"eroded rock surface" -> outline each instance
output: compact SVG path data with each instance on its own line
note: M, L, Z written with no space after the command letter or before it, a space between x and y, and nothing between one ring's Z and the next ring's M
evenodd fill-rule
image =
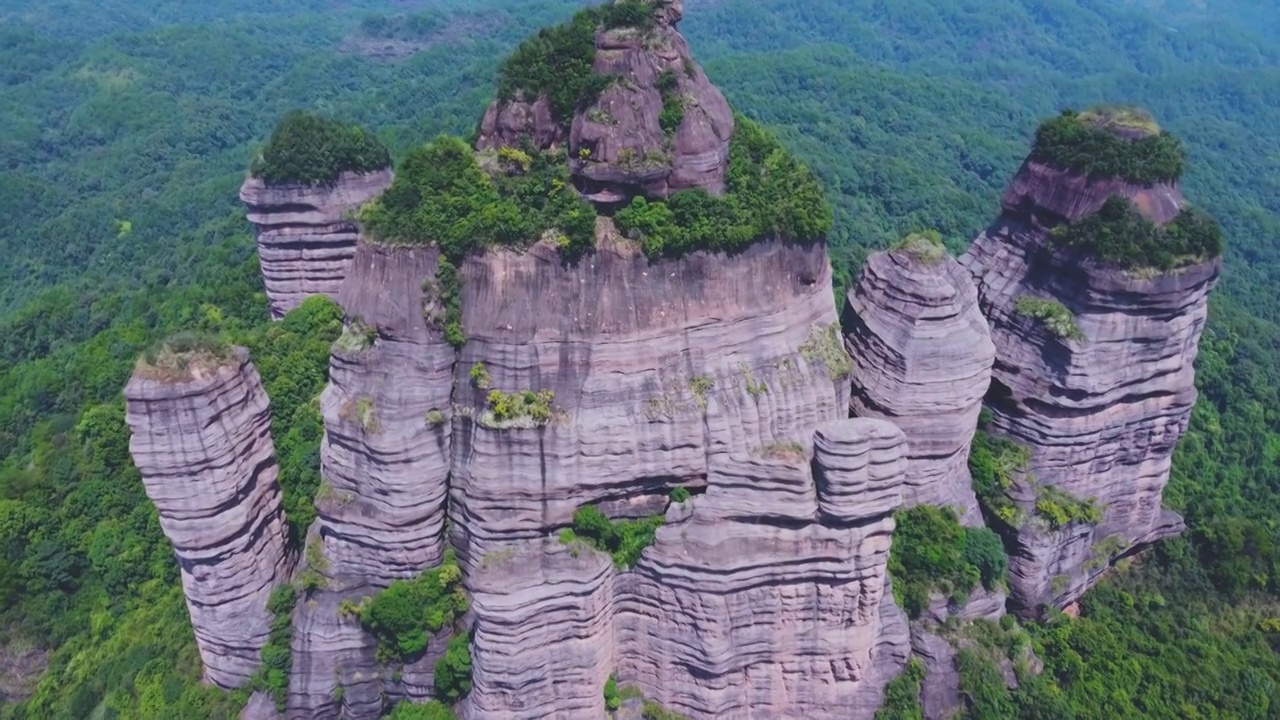
M545 98L513 98L494 103L483 118L479 133L479 148L519 147L523 139L532 140L537 148L566 147L573 176L583 194L598 203L618 204L638 195L659 200L683 189L702 188L715 195L723 193L734 121L731 107L694 60L688 44L676 28L684 13L681 0L656 0L652 3L655 20L651 28L624 27L597 32L593 72L618 79L607 87L594 102L576 112L572 118L557 118Z
M181 375L163 376L140 366L125 389L128 423L132 432L130 449L147 493L158 509L161 527L172 544L180 565L183 588L207 680L223 688L243 686L260 664L259 652L268 639L271 617L265 606L274 587L288 581L292 563L286 552L286 530L271 436L268 399L246 350L236 349L227 360L217 363L194 361Z
M910 455L905 492L907 506L925 504L954 507L967 526L982 524L967 465L969 448L989 385L995 352L987 322L979 310L977 291L968 272L938 247L938 255L926 258L904 249L869 257L858 284L849 292L842 321L854 367L851 409L854 416L884 418L899 426L907 435Z
M257 178L248 177L240 189L240 199L245 204L249 222L255 225L260 264L273 317L280 318L311 296L321 294L336 298L357 246L358 230L350 218L351 213L389 187L393 178L391 169L365 174L343 173L333 185L269 185Z
M1082 217L1105 201L1102 191L1079 190L1093 184L1028 163L1006 192L1003 216L976 240L962 262L972 272L998 353L988 405L993 411L992 430L1031 449L1031 462L1010 494L1025 512L1009 567L1014 607L1026 615L1047 604L1062 607L1078 599L1120 551L1181 532L1182 519L1160 505L1174 447L1185 431L1196 396L1193 365L1207 313L1207 298L1217 280L1222 262L1218 258L1168 272L1127 272L1052 246L1048 233L1060 219ZM1055 530L1032 513L1039 488L1054 487L1081 501L1093 500L1104 513L1097 526L1079 522ZM1107 193L1129 196L1146 216L1161 223L1175 216L1183 203L1175 185L1144 187L1107 180ZM1027 296L1060 302L1074 317L1076 337L1052 333L1043 322L1018 311L1018 300Z
M892 602L885 575L893 524L892 513L900 504L905 471L905 439L900 431L886 422L859 419L830 422L818 428L812 465L805 452L790 458L726 457L713 466L706 495L668 513L668 522L635 571L619 577L617 638L621 679L635 684L666 707L690 718L748 717L870 718L880 705L884 686L903 666L909 649L905 618Z

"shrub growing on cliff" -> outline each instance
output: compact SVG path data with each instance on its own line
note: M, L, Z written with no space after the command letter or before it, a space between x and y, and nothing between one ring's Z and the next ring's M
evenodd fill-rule
M1096 524L1102 521L1102 511L1093 500L1081 500L1056 487L1046 486L1037 489L1037 496L1035 506L1035 514L1046 521L1053 530L1078 522Z
M267 609L273 616L268 641L261 650L262 667L255 673L251 683L255 689L261 690L272 696L278 708L283 710L285 706L291 664L292 612L296 603L296 592L291 585L282 585L274 590L268 600Z
M251 166L251 173L270 185L289 184L319 185L334 183L343 172L367 173L387 168L391 163L389 152L373 134L360 126L350 125L300 111L291 111L279 122L267 144Z
M1060 338L1070 340L1080 340L1085 339L1076 321L1075 317L1066 307L1056 300L1044 299L1028 295L1019 298L1015 307L1018 313L1038 320L1054 335Z
M1102 262L1129 270L1149 268L1164 271L1221 255L1223 248L1222 230L1213 218L1195 209L1184 209L1166 226L1158 227L1144 216L1125 197L1113 196L1106 201L1098 213L1073 224L1061 226L1054 230L1051 237L1060 246L1082 249Z
M615 214L616 225L624 235L639 241L648 257L677 256L700 250L729 251L741 249L761 239L774 237L801 242L823 238L831 228L832 216L821 186L808 168L795 159L770 132L747 118L737 115L735 133L731 143L726 195L714 198L702 189L679 192L664 202L637 198Z
M969 463L973 489L984 511L993 518L1012 526L1017 526L1020 521L1018 509L1009 496L1009 491L1014 487L1015 474L1024 471L1030 459L1030 454L1028 450L1007 439L996 437L981 430L976 433L972 442Z
M633 520L611 520L596 507L584 506L575 512L571 530L561 536L562 542L571 543L579 540L599 551L609 553L613 558L615 566L621 569L631 568L637 562L644 549L654 542L657 529L663 525L663 517L657 516Z
M403 701L396 705L393 711L386 716L386 720L456 720L456 716L450 707L438 701L433 701L423 704L417 704Z
M470 636L464 633L456 636L450 641L444 654L436 663L433 670L434 690L436 697L446 704L453 705L470 693L472 686L472 657L470 651Z
M961 526L954 509L929 506L921 506L895 514L896 527L888 567L892 577L895 598L912 617L918 616L928 605L931 592L939 591L955 602L962 603L979 583L989 589L995 588L1004 578L1007 562L1002 545L990 530L983 528L966 528Z
M1104 128L1110 123L1098 113L1082 115L1066 109L1061 115L1043 122L1037 131L1030 159L1096 178L1116 178L1140 184L1174 181L1180 178L1185 164L1185 155L1181 142L1166 131L1131 139L1120 137L1114 132Z
M885 698L881 707L875 714L875 720L923 720L923 712L920 702L920 691L925 672L924 664L917 658L912 657L902 672L889 683L885 691Z
M468 611L469 603L461 584L462 572L450 551L441 566L408 581L396 581L361 607L360 617L363 627L376 637L378 642L377 656L380 662L410 661L426 649L430 635L451 626Z

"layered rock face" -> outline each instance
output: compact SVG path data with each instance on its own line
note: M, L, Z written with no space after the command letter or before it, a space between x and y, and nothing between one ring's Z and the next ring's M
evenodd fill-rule
M385 696L422 700L430 698L432 666L444 647L431 648L422 661L400 670L397 681L375 661L375 644L356 619L343 617L339 610L342 599L357 603L399 579L409 579L440 563L445 549L444 526L450 455L454 352L429 321L436 299L423 283L435 275L438 252L432 247L385 247L361 243L338 298L347 313L347 326L331 355L330 382L320 400L326 429L321 451L323 484L316 502L319 516L309 538L306 556L310 569L324 577L326 583L295 621L293 674L290 689L290 718L377 718Z
M906 620L887 592L885 572L893 527L892 512L900 506L906 467L905 440L900 430L882 421L857 419L825 423L814 435L812 464L805 453L775 459L732 455L713 464L707 494L670 511L654 545L636 569L618 578L618 621L619 675L668 708L690 718L755 717L871 718L881 703L883 687L904 666L909 649Z
M1090 180L1028 161L1005 193L1002 218L976 240L962 262L973 274L998 353L988 404L993 412L992 430L1031 449L1031 461L1010 494L1028 518L1018 530L1010 577L1015 609L1028 614L1045 605L1065 606L1077 599L1120 551L1176 534L1182 529L1181 518L1160 506L1174 447L1185 431L1196 396L1193 365L1207 312L1207 297L1218 279L1221 261L1216 259L1166 272L1127 272L1053 246L1049 234L1056 223L1078 220L1097 210L1111 193L1127 197L1151 220L1161 225L1176 216L1184 203L1175 184L1144 186L1113 180ZM1079 501L1093 500L1104 513L1100 524L1076 522L1055 530L1031 513L1043 488L1058 488ZM1017 307L1023 297L1053 300L1069 311L1079 332L1063 337Z
M592 201L609 204L623 202L638 195L661 200L682 189L703 188L715 196L724 192L730 141L734 131L733 113L724 97L697 64L677 26L683 15L682 0L653 0L654 19L652 28L621 27L597 33L593 71L598 75L617 78L590 105L577 112L572 119L557 118L545 98L517 98L493 104L482 121L479 134L479 148L519 147L523 138L532 139L537 147L567 146L571 171L581 192Z
M732 457L750 457L807 437L815 426L845 415L847 359L840 348L829 287L830 270L824 247L762 242L734 256L700 253L678 261L651 263L634 249L603 246L575 267L566 268L552 250L538 247L525 254L491 252L464 265L464 322L469 338L455 373L455 404L468 410L456 413L450 510L455 544L471 576L491 574L511 555L534 557L516 564L521 575L473 582L478 657L490 646L508 660L478 672L468 704L472 717L579 717L602 710L600 688L615 665L636 652L608 649L609 621L599 617L609 591L598 567L554 560L561 551L536 550L551 533L570 524L576 508L596 503L613 516L661 514L674 486L705 487L715 465ZM470 368L483 363L493 388L506 392L554 390L554 420L542 427L505 427L492 421L485 404L486 391L470 383ZM538 614L538 643L523 642L527 628L512 625L510 606L520 597L555 608Z
M249 176L241 187L240 198L246 207L248 220L255 226L260 263L273 318L280 318L311 296L321 294L336 298L356 248L359 232L349 217L350 213L389 188L393 178L391 169L366 174L342 173L333 185L268 185L263 180Z
M938 247L928 256L906 249L874 255L866 263L858 285L849 292L842 320L854 365L851 409L854 416L884 418L902 428L907 435L910 455L905 496L908 507L923 504L954 507L966 525L975 526L982 522L967 465L969 448L990 382L995 353L987 322L979 310L977 291L968 272Z
M180 565L182 583L207 680L223 688L243 686L260 664L259 652L268 639L271 617L265 606L275 586L288 582L292 563L286 552L286 530L270 428L269 401L246 350L236 348L228 359L215 363L196 359L178 375L163 375L141 365L125 389L128 423L132 432L130 451L143 479L146 492L158 509L161 527L173 545Z

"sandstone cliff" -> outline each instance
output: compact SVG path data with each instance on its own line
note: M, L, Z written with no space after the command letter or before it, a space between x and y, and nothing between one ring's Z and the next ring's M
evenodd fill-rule
M896 251L871 256L857 285L849 292L842 320L854 366L851 410L855 416L885 418L905 430L910 456L905 493L907 506L925 504L954 507L966 525L978 525L982 522L967 465L969 448L988 387L995 355L989 328L979 309L977 292L967 271L928 238L916 236Z
M365 174L343 173L332 185L271 185L253 176L247 177L240 190L240 198L246 207L248 220L255 226L259 258L273 318L281 318L308 297L319 294L336 297L356 248L359 232L348 215L366 202L382 193L392 183L392 171L388 169Z
M1046 605L1062 607L1076 600L1120 553L1180 532L1182 519L1160 505L1174 447L1185 431L1196 396L1193 365L1207 312L1207 297L1216 282L1222 262L1217 257L1166 271L1120 269L1081 251L1054 243L1052 228L1095 214L1111 194L1128 198L1143 216L1160 226L1171 221L1185 205L1176 182L1142 184L1111 178L1091 178L1028 160L1010 185L999 220L976 240L962 263L972 272L998 353L988 402L993 414L991 430L1030 449L1030 460L1007 493L1020 510L1011 557L1012 606L1026 614ZM1050 523L1045 516L1049 503L1091 505L1102 513L1097 523L1081 519L1078 512L1070 523Z
M887 591L885 571L893 526L892 512L900 506L905 467L905 440L900 430L883 421L842 420L820 425L813 440L812 464L806 452L766 458L731 455L713 465L707 494L669 512L656 543L634 572L619 577L616 640L619 651L620 679L633 682L647 695L688 718L755 717L870 718L881 703L884 685L904 666L909 648L905 618Z
M677 26L683 15L683 0L653 0L653 25L645 27L627 26L601 30L596 34L593 73L615 79L593 101L577 109L572 118L559 118L545 97L513 97L493 103L479 125L479 148L519 147L523 139L532 140L536 148L567 147L574 179L585 196L599 203L619 203L638 195L661 199L681 190L701 187L714 195L723 194L734 120L729 104L698 65Z
M174 364L164 369L141 363L125 390L128 423L132 432L130 448L148 495L158 508L161 526L174 547L206 679L227 689L244 685L260 664L259 652L267 640L271 618L265 606L274 587L288 581L292 563L285 550L286 536L273 444L270 436L268 399L246 350L236 348L225 357L193 355L167 359Z

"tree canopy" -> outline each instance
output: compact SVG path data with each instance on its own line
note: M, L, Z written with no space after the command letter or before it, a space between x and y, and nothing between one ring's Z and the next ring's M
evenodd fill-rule
M366 173L388 168L391 160L388 150L371 132L357 125L347 125L332 119L297 110L286 114L275 128L268 142L251 166L251 173L271 185L295 184L312 185L333 184L343 172Z

